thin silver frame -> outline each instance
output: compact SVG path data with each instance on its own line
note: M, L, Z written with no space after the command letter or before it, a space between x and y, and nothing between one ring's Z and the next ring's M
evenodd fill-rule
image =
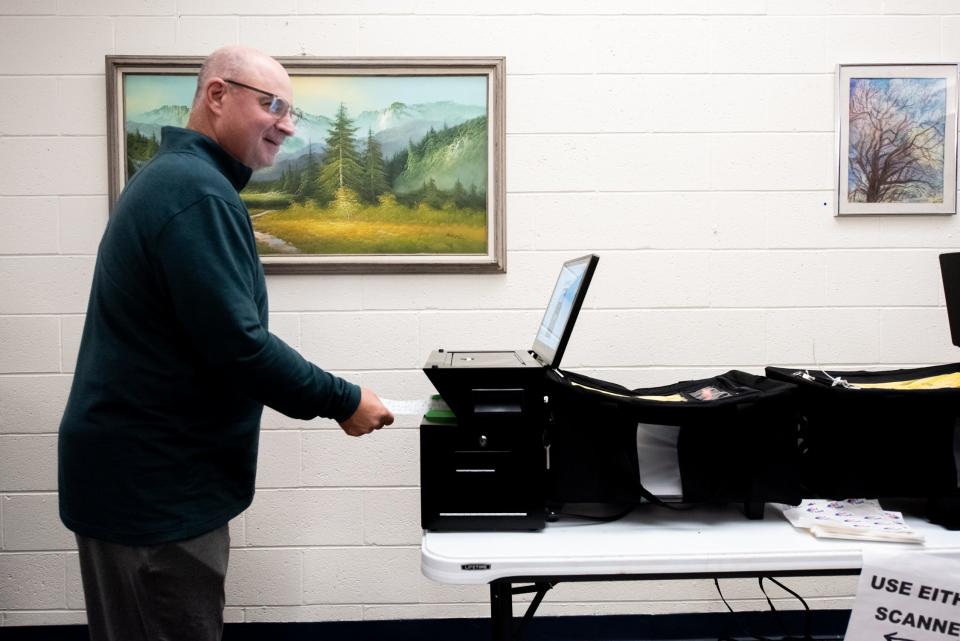
M954 215L957 211L957 137L958 88L960 84L959 65L955 63L868 63L864 64L837 64L835 76L835 154L834 191L835 203L834 212L836 216L898 215ZM844 158L848 155L849 135L849 121L844 119L844 103L849 103L849 82L844 83L844 70L912 68L918 67L940 67L945 72L932 77L943 77L947 82L946 137L944 143L944 205L939 208L923 203L856 203L842 202L845 191L842 187L847 178L844 171ZM884 73L874 77L892 78L901 76Z

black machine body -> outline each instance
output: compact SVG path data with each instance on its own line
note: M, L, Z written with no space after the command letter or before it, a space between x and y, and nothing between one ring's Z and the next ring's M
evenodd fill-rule
M423 369L449 411L427 413L420 427L421 481L421 524L424 529L441 531L532 530L544 528L546 512L546 452L543 440L548 417L545 393L546 371L558 367L599 258L591 254L564 263L531 350L463 351L438 349L431 353Z

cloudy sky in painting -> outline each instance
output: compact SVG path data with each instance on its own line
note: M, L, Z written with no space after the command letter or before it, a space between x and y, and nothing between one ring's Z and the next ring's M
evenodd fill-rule
M144 113L165 105L180 105L189 107L192 103L196 87L196 74L184 75L126 74L124 78L126 105L126 114L133 115Z
M487 85L485 76L309 76L292 76L295 105L304 111L332 118L336 113L340 103L344 103L352 115L371 110L382 110L394 102L417 104L447 101L470 106L486 107ZM132 115L144 113L164 105L177 105L190 106L196 86L196 75L127 74L124 78L127 114Z
M351 114L372 110L382 110L394 102L417 104L448 101L464 105L485 107L487 92L486 78L482 76L293 76L295 104L306 112L333 117L342 101Z

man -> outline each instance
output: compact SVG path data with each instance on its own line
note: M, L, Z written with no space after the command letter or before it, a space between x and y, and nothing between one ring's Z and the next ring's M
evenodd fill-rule
M100 245L74 381L59 433L60 515L65 525L76 533L91 636L95 641L155 639L204 640L221 638L229 538L227 523L250 505L253 495L260 418L264 403L294 418L332 417L348 435L361 436L394 421L375 394L321 370L267 331L267 293L249 216L238 195L255 169L272 165L283 141L294 132L292 85L283 67L270 57L245 47L229 47L213 52L202 67L187 129L165 127L159 153L127 183Z

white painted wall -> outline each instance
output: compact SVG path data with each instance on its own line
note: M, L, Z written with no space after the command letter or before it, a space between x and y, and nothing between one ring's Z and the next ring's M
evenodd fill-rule
M85 620L73 537L58 522L56 506L56 431L73 371L97 244L107 218L104 54L205 54L222 44L244 42L276 55L367 56L507 56L507 274L478 276L271 276L272 327L313 361L393 398L423 398L432 390L419 369L432 348L501 348L528 345L561 260L592 250L603 258L564 364L630 386L662 384L737 367L758 373L765 364L813 364L813 345L821 365L894 367L957 361L949 340L936 256L960 248L960 217L838 219L833 216L834 66L838 63L960 61L960 3L948 0L599 0L470 1L466 0L2 0L0 15L0 624L62 624ZM348 439L329 420L305 423L266 413L257 496L251 509L233 523L227 618L231 621L304 621L487 616L487 589L440 586L421 577L419 565L417 430L411 418L368 439ZM542 606L544 614L711 611L722 609L708 581L562 585ZM817 607L849 607L853 579L789 581ZM739 609L762 608L754 582L731 582L729 591Z

